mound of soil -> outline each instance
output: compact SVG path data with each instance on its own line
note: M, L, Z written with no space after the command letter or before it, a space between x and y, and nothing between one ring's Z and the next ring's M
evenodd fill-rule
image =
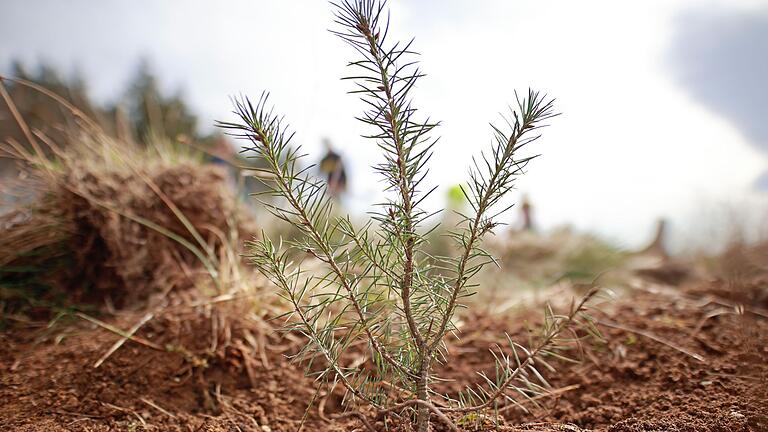
M106 300L118 307L139 307L153 294L193 288L199 276L205 272L201 256L218 255L222 246L232 247L237 254L240 248L239 239L251 237L253 231L251 217L235 205L227 174L221 167L180 162L173 164L155 164L130 170L101 169L93 164L72 167L46 187L46 194L27 207L23 207L0 218L0 286L17 286L24 289L22 296L36 295L35 304L42 300L59 305L90 303L101 304ZM2 269L19 269L13 273Z
M138 339L128 341L95 369L94 365L120 336L84 321L65 327L64 332L41 339L40 329L28 328L2 334L0 357L0 429L26 431L96 431L119 430L152 431L297 431L303 419L303 431L362 430L362 423L351 417L332 420L340 411L340 393L316 392L315 382L304 376L303 368L288 362L285 355L295 351L302 340L273 330L270 324L232 304L189 307L178 301L158 313L136 333ZM629 292L625 297L606 305L597 317L607 342L595 346L583 363L574 366L560 365L558 373L547 376L553 391L537 401L540 406L526 405L527 412L512 406L500 409L504 425L485 424L488 430L577 431L583 428L619 432L652 431L766 431L768 425L768 322L764 310L751 306L733 309L731 301L712 294L720 286L712 283L683 290L651 286ZM526 319L537 317L530 311L521 315L502 317L476 316L466 320L461 339L448 344L453 360L439 372L448 380L437 385L437 391L450 392L477 381L476 370L492 371L493 360L487 349L502 341L504 330L518 340L526 340ZM109 322L126 330L142 318L135 315L118 315ZM412 430L406 423L389 430Z
M226 174L220 167L181 165L151 167L140 176L132 172L73 170L65 182L67 192L61 201L62 206L74 221L75 231L72 237L72 249L76 254L75 268L79 271L70 278L78 282L89 281L88 293L91 297L109 295L118 306L129 304L144 299L153 292L164 291L179 287L189 288L193 282L189 277L190 271L201 267L200 260L185 246L165 233L154 229L144 221L162 228L200 249L200 243L173 210L172 205L183 215L205 243L214 250L229 230L228 224L233 207L230 194L226 189Z

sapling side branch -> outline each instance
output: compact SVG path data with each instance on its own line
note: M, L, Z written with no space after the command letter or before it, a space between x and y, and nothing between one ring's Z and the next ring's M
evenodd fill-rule
M497 385L495 385L496 389L489 395L483 403L477 405L453 408L444 408L443 412L454 412L463 413L479 411L488 407L492 404L508 391L510 386L519 376L524 371L532 365L540 355L543 352L552 344L554 339L560 336L567 328L575 325L577 316L584 311L587 303L597 294L598 290L593 289L581 299L577 306L571 308L568 315L559 320L555 327L550 330L545 332L542 339L529 353L526 359L512 370L504 381Z
M494 154L502 157L496 157L494 167L489 170L487 183L477 189L482 192L475 202L475 218L469 223L468 232L468 241L462 238L463 252L458 261L455 280L448 305L434 338L430 345L428 353L434 351L440 344L455 310L458 297L467 282L465 275L468 263L472 257L476 244L480 242L484 234L488 232L487 226L494 224L484 217L491 207L511 186L512 175L516 174L516 168L520 162L514 160L515 151L519 149L519 144L524 136L536 127L538 122L550 118L554 115L552 110L553 100L545 101L536 93L529 91L528 98L517 102L520 107L528 107L522 116L522 124L517 120L509 137L503 140L497 140L497 146L494 150ZM497 138L501 138L505 135L494 127L497 132ZM471 201L466 191L462 188L466 198Z
M237 112L241 117L243 124L221 123L223 127L231 129L245 130L252 141L262 146L255 149L263 156L274 175L279 193L288 201L299 224L320 250L324 262L328 264L338 280L348 294L349 301L358 317L363 328L373 349L395 368L405 373L411 373L407 368L394 359L379 342L371 331L361 306L354 295L354 290L350 284L346 273L341 270L336 262L332 249L308 214L305 206L293 187L292 182L298 178L295 168L295 159L287 163L279 161L291 158L291 152L287 150L288 143L284 138L284 134L280 132L279 120L266 111L267 96L265 94L254 109L250 103L246 101L239 103ZM309 182L305 178L304 183Z

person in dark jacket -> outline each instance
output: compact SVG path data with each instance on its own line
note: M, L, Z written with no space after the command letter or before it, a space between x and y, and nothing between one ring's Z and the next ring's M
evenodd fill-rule
M346 191L347 183L347 176L341 156L333 150L331 143L327 138L323 142L326 149L326 154L321 160L319 164L319 170L326 178L328 191L333 197L338 197Z

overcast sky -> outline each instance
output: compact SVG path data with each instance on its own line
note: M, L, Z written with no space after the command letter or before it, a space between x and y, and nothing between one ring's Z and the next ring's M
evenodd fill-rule
M482 1L392 1L393 37L413 37L426 74L415 93L415 103L423 113L442 121L441 139L432 162L431 182L447 187L465 180L468 159L490 145L489 123L513 101L513 90L540 89L555 97L560 112L533 151L541 154L518 185L533 201L539 225L548 229L568 222L632 247L647 240L657 217L669 217L677 241L702 245L723 232L723 214L738 214L745 208L765 208L766 195L755 188L768 168L768 1L574 1L514 0ZM182 89L206 126L230 116L229 96L241 93L257 96L263 89L271 90L273 101L298 133L297 139L315 159L320 158L320 137L329 137L349 162L353 188L349 202L358 211L375 200L379 186L369 167L379 160L377 146L358 137L366 130L352 119L363 107L353 96L345 94L352 86L338 79L346 73L345 62L355 58L351 49L326 31L332 26L330 7L325 1L230 1L4 0L0 6L0 73L8 73L11 59L20 59L31 65L43 60L84 75L96 100L112 100L135 72L138 60L146 57L168 90ZM429 206L442 205L437 198Z

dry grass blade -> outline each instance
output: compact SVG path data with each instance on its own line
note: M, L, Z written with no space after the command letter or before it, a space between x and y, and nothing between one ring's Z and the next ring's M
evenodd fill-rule
M183 225L188 232L193 236L202 251L205 251L208 256L209 261L212 263L216 263L216 256L189 219L167 195L158 187L156 183L145 174L138 169L134 168L133 172L143 180L147 185L163 202L173 213ZM214 280L218 282L218 278L212 275Z
M80 312L75 312L76 316L99 326L124 338L158 351L166 352L167 350L163 347L147 340L130 334L114 326Z
M175 415L168 411L164 409L151 400L147 398L141 397L140 400L151 407L168 416L172 418L176 418L176 415Z
M702 362L706 362L706 359L702 356L696 353L690 351L674 343L649 332L629 326L620 324L606 319L596 320L597 324L633 333L640 335L658 342L687 355L696 360Z
M131 414L138 419L140 423L144 426L148 425L147 424L143 417L136 412L136 411L125 408L109 403L101 401L103 402L99 402L104 406L117 411Z
M0 94L10 110L12 115L22 131L24 135L38 156L42 156L43 154L42 150L37 142L34 138L27 124L24 120L6 89L4 82L5 78L0 75Z
M105 361L115 352L130 338L145 324L151 320L155 315L152 313L147 313L132 327L127 331L125 336L124 336L112 345L108 351L100 358L94 363L93 367L97 368Z

